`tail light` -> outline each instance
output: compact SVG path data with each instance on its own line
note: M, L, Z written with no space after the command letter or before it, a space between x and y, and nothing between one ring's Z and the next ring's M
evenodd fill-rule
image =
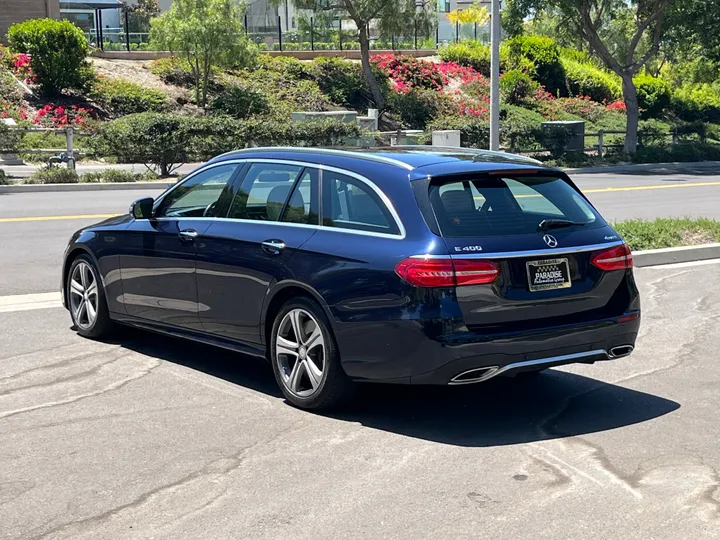
M409 284L421 287L450 287L492 283L499 276L500 268L498 264L490 261L459 259L461 260L441 259L408 258L399 262L395 268L396 273Z
M633 267L633 259L631 251L627 244L623 244L610 249L595 253L591 259L591 263L598 268L605 271L623 270Z

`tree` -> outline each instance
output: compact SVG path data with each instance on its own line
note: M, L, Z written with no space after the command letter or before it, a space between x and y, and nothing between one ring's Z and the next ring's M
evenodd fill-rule
M667 30L663 39L670 48L679 52L685 52L690 50L688 45L694 45L699 49L695 52L715 62L720 62L720 7L717 0L684 0L680 2L676 1L670 7L666 16Z
M599 57L609 69L619 75L622 81L623 97L627 111L626 139L624 148L627 153L634 153L637 148L639 114L638 97L633 78L659 51L663 30L664 17L672 0L514 0L513 7L520 13L540 12L549 9L556 9L590 47L591 51ZM619 39L620 36L628 39Z
M380 34L385 37L405 35L412 35L416 32L421 35L427 35L434 27L436 16L436 0L295 0L295 8L310 10L316 13L331 14L335 17L343 16L352 20L357 28L360 47L363 75L368 85L374 102L379 109L385 109L386 102L370 63L370 25L374 24ZM276 4L282 0L273 0Z
M480 5L478 1L464 9L456 9L446 14L446 18L451 22L464 24L469 23L475 23L479 25L487 24L490 20L490 15L486 7Z
M189 63L194 82L196 101L200 106L205 107L207 103L207 92L213 66L230 67L243 67L249 65L253 60L256 50L245 34L243 22L244 4L239 0L174 0L170 10L151 21L152 25L150 41L156 48L169 50L174 54L178 54Z
M132 5L127 1L123 1L123 11L129 14L129 26L128 31L135 33L147 33L150 29L150 22L152 18L158 16L161 12L159 0L136 0Z

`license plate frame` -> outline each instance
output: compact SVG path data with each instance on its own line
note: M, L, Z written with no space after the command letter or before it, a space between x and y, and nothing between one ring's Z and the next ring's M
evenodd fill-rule
M526 270L528 287L530 292L538 292L570 288L572 284L569 261L567 258L550 259L530 261L526 262ZM541 268L545 268L547 273L554 273L559 272L561 276L545 276L545 282L538 282L538 274Z

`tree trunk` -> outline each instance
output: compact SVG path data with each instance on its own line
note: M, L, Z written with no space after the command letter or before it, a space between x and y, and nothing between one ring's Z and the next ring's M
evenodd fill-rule
M369 58L370 54L370 45L369 40L368 27L366 23L357 24L359 29L359 37L361 56L362 69L365 80L368 86L373 100L378 109L382 110L385 109L385 100L371 66Z
M626 107L627 120L626 129L626 136L624 148L625 152L629 154L633 154L637 151L638 136L639 108L637 92L634 82L632 74L626 72L621 74L622 80L623 96Z

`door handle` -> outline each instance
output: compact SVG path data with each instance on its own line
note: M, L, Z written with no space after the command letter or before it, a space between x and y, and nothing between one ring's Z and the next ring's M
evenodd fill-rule
M278 255L286 248L286 244L281 240L267 240L263 242L262 241L261 246L263 250L273 255Z
M178 235L181 242L188 243L192 242L195 238L199 236L199 234L196 230L188 229L179 232Z

